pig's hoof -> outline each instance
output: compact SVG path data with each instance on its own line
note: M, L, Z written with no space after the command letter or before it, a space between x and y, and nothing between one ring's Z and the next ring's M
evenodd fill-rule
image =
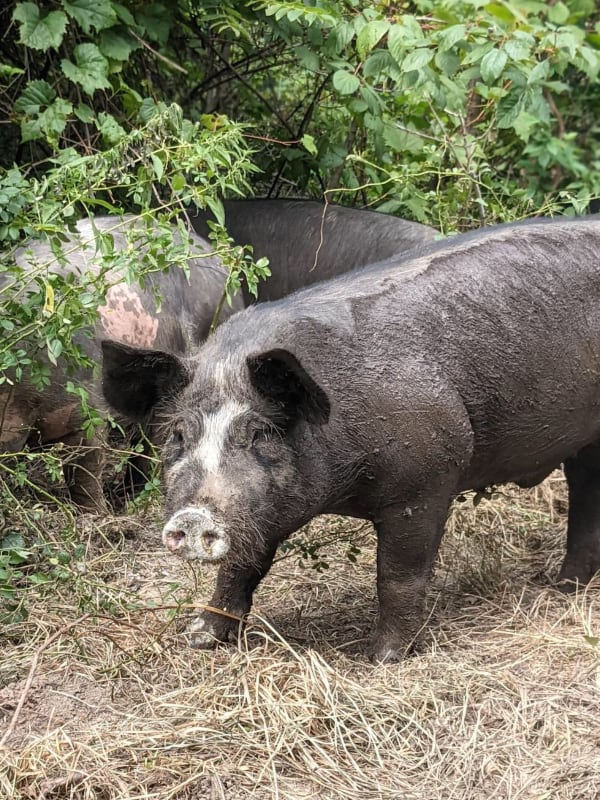
M236 642L239 624L225 619L218 619L214 621L202 616L198 616L191 624L188 629L189 645L195 649L214 649L219 643L228 642Z
M416 646L416 637L408 639L386 635L377 636L377 634L372 641L370 651L370 659L373 664L390 664L400 662L413 652Z
M600 558L595 553L587 557L587 552L584 556L577 559L570 559L566 558L562 566L556 581L557 587L564 592L573 592L590 582L600 569Z
M190 625L187 632L190 646L195 649L212 649L216 647L219 641L212 626L200 617L198 617Z

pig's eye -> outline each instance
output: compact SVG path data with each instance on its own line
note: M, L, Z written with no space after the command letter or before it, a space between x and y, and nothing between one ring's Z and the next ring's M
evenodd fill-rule
M255 428L252 434L251 441L251 447L258 447L271 441L278 433L278 429L273 426L266 425Z
M168 439L167 444L177 457L184 449L185 441L183 433L181 429L175 426L172 430Z
M268 431L265 429L256 429L252 434L251 444L253 447L259 445L267 440L268 436Z

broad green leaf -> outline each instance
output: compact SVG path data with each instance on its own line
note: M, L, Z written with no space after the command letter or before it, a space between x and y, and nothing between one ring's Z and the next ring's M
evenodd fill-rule
M76 21L86 34L90 34L93 30L99 31L112 26L117 22L117 16L110 0L62 0L63 7L69 16L76 20Z
M48 357L51 363L56 366L58 358L59 358L63 351L63 345L61 341L57 339L47 339L47 351ZM51 315L52 312L48 310L45 305L44 310L45 315ZM45 289L51 288L48 283ZM52 303L55 301L52 298Z
M33 81L26 88L15 104L15 111L24 113L28 118L21 120L21 138L23 142L32 141L44 135L52 144L57 145L58 136L62 133L73 110L71 102L55 97L54 90L44 81Z
M515 131L521 140L528 143L532 130L540 123L540 119L526 111L522 111L513 122L512 126Z
M367 103L364 99L356 97L350 100L348 107L352 113L361 114L365 112L369 107Z
M313 136L309 134L305 134L302 138L302 144L305 148L311 155L316 156L318 151L315 141Z
M559 1L553 4L549 4L548 13L548 17L549 21L556 25L563 25L568 21L570 14L569 8L564 3Z
M424 144L424 140L416 134L408 131L401 130L396 126L389 123L385 123L383 131L383 136L386 143L390 148L397 152L410 152L414 153L419 152L423 149Z
M370 112L373 114L381 116L384 106L383 101L377 92L376 92L367 84L360 87L360 95L367 105Z
M294 50L295 54L300 64L306 69L311 72L317 72L320 66L320 59L318 53L314 50L304 45L301 45Z
M30 116L38 114L41 108L47 107L53 101L56 96L54 89L44 80L35 80L29 82L14 104L14 111L24 113Z
M504 44L503 49L509 57L515 61L522 61L528 59L530 55L533 42L528 42L521 39L513 38L507 40Z
M401 71L405 73L416 70L420 70L430 62L434 55L434 51L423 47L414 50L405 57L400 65Z
M164 166L162 161L157 154L152 153L150 157L152 162L155 176L157 181L161 181L164 174Z
M69 116L73 111L73 107L70 102L61 98L56 98L54 102L44 111L40 118L42 129L48 136L52 140L56 141L58 136L63 132L66 126Z
M174 192L179 192L184 189L186 185L186 181L184 175L180 173L176 173L171 179L171 187Z
M148 97L143 99L139 108L139 116L143 123L147 123L160 112L164 110L164 104L161 103L157 104L155 100Z
M8 79L24 74L25 70L20 68L15 67L7 64L0 64L0 77Z
M449 50L460 41L466 38L466 26L463 24L458 24L449 27L440 32L438 39L439 43L439 49L442 51Z
M94 112L88 105L84 104L79 104L75 107L74 112L77 118L82 122L89 124L95 120L95 116Z
M171 21L175 19L174 15L169 13L162 3L151 3L140 6L143 10L136 14L136 22L143 28L147 36L152 40L165 45L170 34L170 27Z
M97 89L110 88L110 84L107 78L108 68L108 63L95 44L86 43L75 46L73 53L76 64L66 59L61 59L61 66L65 76L82 87L87 94L92 95Z
M437 51L434 60L436 65L441 72L448 76L453 76L460 67L460 57L455 53L447 50L445 51Z
M390 74L398 73L398 67L395 60L389 51L379 48L370 54L365 61L363 66L362 73L365 78L373 77L377 80Z
M42 134L41 122L38 116L32 119L26 119L21 122L21 141L24 143L38 139Z
M126 61L134 50L138 49L140 45L127 31L123 26L117 26L101 31L98 40L98 46L103 55L116 61Z
M360 86L360 81L358 77L352 73L346 70L340 69L333 74L333 86L341 95L348 95L357 91Z
M487 53L483 58L480 65L481 78L488 84L494 82L501 74L507 62L507 56L504 50L494 48Z
M543 60L538 62L529 73L527 80L528 85L532 85L543 82L547 78L550 68L550 64L548 60Z
M485 11L503 22L512 23L515 21L515 17L511 9L506 5L502 5L498 3L491 3L485 6Z
M524 109L526 102L526 97L524 92L512 93L502 99L498 105L498 113L496 123L498 128L503 129L511 127L519 115Z
M50 48L57 49L62 42L67 22L67 16L61 11L41 12L36 4L29 2L24 2L17 5L14 10L12 20L20 23L20 42L30 48L40 50L46 50Z
M479 65L484 57L486 55L492 50L494 46L492 41L486 41L481 44L476 45L467 51L463 59L463 65L471 64L475 64Z
M359 56L363 61L367 55L377 44L390 28L390 23L386 20L370 20L362 29L358 35L356 41L356 48Z
M133 16L129 10L124 6L120 3L112 2L112 6L119 20L126 25L131 26L135 25L135 20Z
M99 112L96 125L105 140L112 145L116 144L126 136L126 132L113 116L105 112Z
M406 37L406 31L403 25L399 24L391 26L388 33L387 42L388 49L399 65L401 63L407 48Z

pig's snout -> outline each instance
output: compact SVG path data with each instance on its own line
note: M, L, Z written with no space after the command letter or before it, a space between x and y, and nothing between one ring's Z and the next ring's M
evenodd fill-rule
M175 513L164 526L162 536L164 544L168 550L188 560L197 559L212 562L217 562L224 558L230 548L230 540L223 526L215 520L209 509L189 507Z

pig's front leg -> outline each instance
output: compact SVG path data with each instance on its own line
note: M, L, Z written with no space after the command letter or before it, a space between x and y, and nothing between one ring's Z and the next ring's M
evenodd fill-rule
M266 545L262 553L253 553L251 558L228 561L222 564L218 572L215 590L208 605L221 610L222 614L205 610L189 626L190 643L193 648L211 649L221 642L237 642L240 627L243 619L250 610L254 591L271 566L277 548L276 544Z
M379 615L371 646L371 658L376 664L400 660L408 653L415 643L424 624L425 612L425 599L427 584L443 531L451 496L450 492L432 493L423 494L410 503L384 508L376 521L378 543L377 548L377 585L379 605Z

